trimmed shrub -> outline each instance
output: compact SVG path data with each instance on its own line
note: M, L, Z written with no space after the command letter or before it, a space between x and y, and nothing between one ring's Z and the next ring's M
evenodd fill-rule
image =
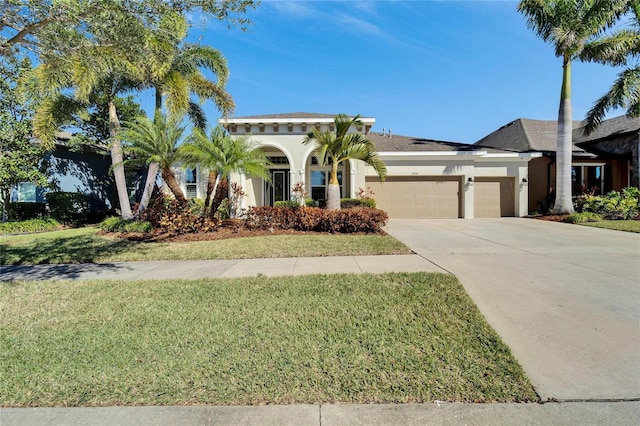
M192 198L187 201L189 202L188 203L189 209L191 213L198 216L202 216L204 209L204 199Z
M90 205L89 198L86 194L71 192L52 192L45 195L49 206L49 213L51 217L65 224L80 224L87 221L90 211Z
M376 201L372 198L342 198L340 202L341 202L341 207L345 209L361 207L376 208Z
M53 219L49 218L45 219L31 219L23 221L0 223L0 235L12 234L29 233L53 231L57 230L60 226L60 223Z
M28 202L13 202L8 205L7 214L9 221L24 221L32 219L43 219L46 215L46 203Z
M277 208L296 208L300 206L299 202L294 200L284 200L282 201L278 201L274 202L274 207Z
M368 208L356 208L332 211L316 208L296 208L252 207L247 214L246 226L252 229L266 229L273 228L338 233L378 233L388 220L387 213L381 210Z
M148 233L154 230L153 226L150 222L146 221L126 220L119 217L111 217L104 220L100 225L100 229L107 232L118 232L141 233Z
M602 220L602 216L596 213L590 212L585 212L581 213L576 213L569 215L563 219L564 222L576 224L590 222L597 222Z

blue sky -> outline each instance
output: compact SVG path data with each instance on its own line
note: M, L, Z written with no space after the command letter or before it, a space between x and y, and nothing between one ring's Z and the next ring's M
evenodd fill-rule
M376 117L375 131L390 127L395 134L459 142L472 143L510 121L520 117L555 120L557 116L561 78L561 60L555 57L552 46L539 39L516 10L517 1L264 1L249 17L253 22L247 33L214 21L193 29L190 37L219 49L227 58L231 74L228 87L237 105L235 116L292 112L345 113ZM604 93L620 70L596 64L573 63L573 103L574 119L582 119L594 101ZM206 108L211 121L220 115L211 105Z

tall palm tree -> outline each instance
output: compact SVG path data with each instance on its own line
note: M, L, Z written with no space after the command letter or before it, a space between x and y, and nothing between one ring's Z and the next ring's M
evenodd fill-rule
M182 20L179 13L167 13L164 19L159 20L157 27L149 28L136 15L124 14L120 26L101 26L94 36L95 43L83 44L62 54L55 50L40 53L42 61L33 74L42 101L36 112L34 123L34 134L45 142L53 140L57 130L64 120L64 110L59 106L74 103L86 106L96 92L105 94L107 100L110 138L109 143L112 160L112 166L122 217L128 219L133 217L129 201L124 169L122 144L119 139L120 125L115 99L119 94L143 88L145 79L145 65L149 57L153 57L159 63L171 53L171 48L178 44ZM71 96L67 96L69 90L73 91ZM132 45L132 37L137 41Z
M263 151L253 145L247 137L232 137L224 128L217 126L211 130L208 136L200 129L196 129L186 143L180 147L180 154L185 164L190 165L200 164L211 172L207 192L204 215L208 208L210 216L215 213L210 205L214 198L221 180L234 172L242 173L250 177L259 177L267 180L269 176L268 161ZM215 175L215 179L210 178Z
M117 111L116 98L121 94L129 91L136 86L135 77L124 72L113 71L109 59L97 56L76 61L52 61L42 64L35 69L32 75L37 84L30 86L42 98L34 117L34 135L47 144L52 144L59 126L70 116L88 106L93 95L101 93L107 103L109 138L108 144L112 161L112 169L122 217L126 219L133 218L129 200L124 169L122 145L119 136L121 126ZM69 89L75 89L71 96L64 92Z
M517 10L526 16L529 28L533 29L544 41L554 45L556 56L562 58L563 71L558 120L556 164L556 194L554 212L561 214L574 213L571 190L572 131L571 74L571 64L574 59L582 60L585 47L595 40L607 29L611 27L628 8L629 0L521 0Z
M157 58L150 58L147 67L147 83L155 90L155 108L157 113L163 110L163 100L166 95L166 104L168 112L173 115L187 114L196 127L203 129L206 127L206 118L200 104L191 100L191 95L195 94L201 103L207 100L213 100L219 110L226 116L234 110L234 104L232 98L225 90L225 86L228 79L229 72L226 60L218 50L208 46L188 43L174 46L168 58L164 54ZM159 166L154 163L150 163L142 196L137 213L144 211L150 199ZM216 81L208 79L202 71L209 71L215 75ZM181 22L185 25L180 27L182 39L186 36L186 21ZM210 180L216 178L209 176Z
M352 126L358 127L362 125L359 114L351 118L343 114L339 114L334 118L335 132L327 131L321 131L314 127L306 134L303 144L313 143L315 147L315 153L321 166L331 165L331 170L327 200L327 209L332 210L340 209L340 190L338 178L338 168L340 163L350 160L361 160L373 168L383 181L386 176L386 167L383 161L379 159L374 144L362 133L349 131Z
M185 128L179 124L178 120L170 118L163 114L156 113L153 121L145 116L139 117L131 123L127 123L121 133L121 138L128 143L127 152L139 158L143 159L149 164L160 168L162 177L166 184L180 204L186 205L187 201L172 169L172 165L176 164L180 159L178 148L183 139Z

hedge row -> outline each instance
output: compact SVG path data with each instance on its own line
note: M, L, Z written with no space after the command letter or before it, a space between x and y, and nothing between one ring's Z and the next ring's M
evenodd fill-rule
M388 220L388 214L380 209L364 208L357 208L329 211L314 207L302 208L251 207L248 212L245 226L251 229L291 229L303 231L310 231L340 233L378 233Z
M23 221L19 221L0 223L0 235L27 233L55 231L61 226L56 220L49 218L46 219L31 219Z

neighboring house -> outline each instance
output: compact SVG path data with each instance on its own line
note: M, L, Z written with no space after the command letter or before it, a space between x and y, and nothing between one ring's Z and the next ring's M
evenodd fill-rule
M110 174L111 161L110 156L93 148L77 146L71 147L68 143L72 136L69 132L62 132L58 134L54 149L46 154L42 161L40 167L48 171L49 175L49 186L45 188L39 187L31 183L21 183L14 188L11 195L11 202L46 202L46 193L52 191L77 192L87 194L89 198L91 209L95 211L105 211L111 208L111 199L114 191Z
M623 116L604 121L600 127L591 135L587 136L583 133L582 122L574 121L572 160L573 193L577 194L587 191L594 191L598 194L604 194L612 190L618 190L631 185L637 185L637 179L632 178L633 170L638 170L638 153L640 119L629 119ZM475 143L476 147L487 147L517 152L539 152L543 155L529 163L529 205L531 210L545 211L555 187L555 179L557 136L557 122L520 118L505 125Z
M375 122L374 118L363 117L362 128L351 131L363 131L376 146L380 157L387 165L388 177L382 184L373 169L358 161L344 162L339 173L342 197L354 197L360 188L373 190L378 207L388 212L391 218L459 218L521 216L528 214L528 162L541 154L530 152L522 153L458 143L438 141L394 135L389 132L380 133L370 132ZM304 145L302 141L308 130L314 126L322 130L334 131L333 114L292 113L241 117L219 120L234 135L250 135L252 140L263 149L271 163L271 182L239 175L231 175L231 180L240 184L247 194L243 206L273 205L276 201L290 199L293 186L301 181L312 199L326 199L329 169L318 164L312 144ZM195 182L191 183L200 197L204 174L197 170ZM182 184L187 190L185 175L181 174Z

